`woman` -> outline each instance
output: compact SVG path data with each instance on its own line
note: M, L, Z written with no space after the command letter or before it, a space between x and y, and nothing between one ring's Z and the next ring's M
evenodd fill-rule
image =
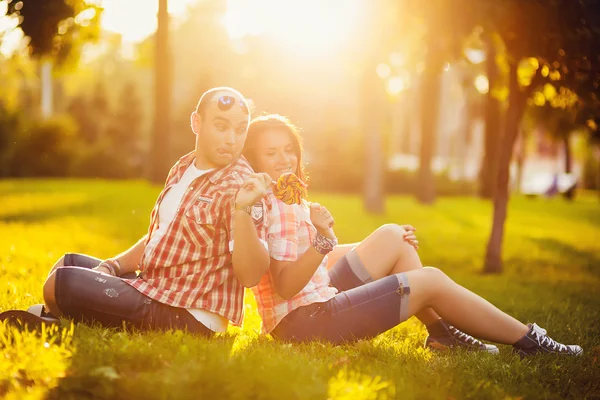
M426 344L433 349L460 347L497 353L498 347L484 344L466 333L493 342L513 345L514 350L522 356L543 352L577 355L582 353L581 347L574 345L567 346L554 341L536 324L525 325L501 311L485 300L454 282L439 269L423 266L414 248L403 240L407 230L395 225L384 225L357 245L338 246L332 226L334 221L328 210L318 204L285 204L271 192L266 199L270 209L268 235L270 270L253 289L263 323L263 331L281 339L294 341L323 340L338 343L373 337L395 326L414 315L425 324L429 333ZM266 172L275 182L281 174L292 172L304 181L301 140L296 127L283 117L272 115L255 119L250 125L243 153L256 172Z

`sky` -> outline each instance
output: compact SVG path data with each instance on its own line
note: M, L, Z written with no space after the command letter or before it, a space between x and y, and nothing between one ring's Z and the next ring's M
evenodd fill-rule
M156 29L156 16L158 9L158 0L99 0L98 2L104 9L102 20L102 27L107 30L118 33L122 35L123 41L133 43L139 42L153 33ZM169 0L169 11L173 17L184 17L188 6L199 0Z
M249 35L268 35L300 51L318 52L327 50L345 40L349 31L355 28L365 2L360 0L314 0L292 1L268 0L227 0L227 12L222 22L233 40L241 39ZM137 43L145 39L155 31L157 22L158 0L88 0L88 3L100 4L104 9L101 21L103 29L120 34L125 45ZM6 56L17 48L22 38L22 31L13 29L17 20L5 16L7 4L6 0L0 0L0 35L5 34L0 46L0 52ZM169 11L175 20L185 18L188 7L202 0L169 0Z

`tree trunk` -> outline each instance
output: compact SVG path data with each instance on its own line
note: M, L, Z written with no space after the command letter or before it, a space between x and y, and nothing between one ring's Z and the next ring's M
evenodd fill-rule
M52 61L48 59L41 60L40 70L41 84L41 114L42 118L46 119L51 117L53 113L53 92L52 69Z
M598 196L599 201L600 199L600 162L597 163L598 167L596 177L596 189Z
M516 156L516 162L517 166L516 171L516 177L515 181L514 188L518 193L521 193L521 188L523 180L524 167L526 159L526 139L524 134L520 128L517 135L515 147L516 146L518 150Z
M365 177L363 198L365 210L372 213L382 214L385 210L383 191L383 166L384 160L382 148L383 143L382 139L383 119L384 117L383 110L385 106L383 94L383 84L379 79L375 72L377 64L374 57L373 62L369 63L363 72L362 99L363 99L362 108L363 131L365 132Z
M434 204L436 196L434 178L431 168L431 164L435 149L436 143L436 135L438 126L441 83L441 74L443 63L441 53L433 44L436 39L430 38L429 43L422 80L422 92L420 112L421 124L420 163L418 173L417 193L416 194L418 201L424 204Z
M563 141L565 156L565 173L570 174L572 170L572 155L570 145L570 133L565 133L563 137ZM574 199L576 186L575 185L569 189L564 193L564 197L568 200L571 201Z
M154 116L155 120L154 129L151 146L150 175L150 179L156 183L163 183L169 170L169 140L171 93L171 61L169 47L169 17L167 9L168 0L159 0L158 21L158 25L155 36L155 97L154 101L155 107Z
M484 273L501 273L503 268L501 255L505 221L507 216L507 209L509 197L510 164L516 139L527 98L527 94L520 91L517 74L518 62L513 62L509 64L509 103L505 121L503 139L500 145L500 150L498 162L498 174L496 184L496 191L494 199L493 218L492 231L487 246L484 269Z
M496 50L491 38L485 34L487 52L486 65L486 72L489 84L489 90L486 96L485 111L484 152L479 174L479 194L481 198L490 199L494 198L497 174L498 145L500 142L500 101L492 95L492 90L497 79L498 73L496 62Z

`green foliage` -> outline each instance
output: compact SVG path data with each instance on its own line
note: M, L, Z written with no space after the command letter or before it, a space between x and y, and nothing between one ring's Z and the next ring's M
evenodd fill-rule
M82 96L75 99L69 108L79 124L81 145L78 152L75 156L71 172L73 176L117 178L136 177L141 176L144 159L144 155L141 146L141 125L142 121L141 102L136 87L129 82L122 89L119 103L115 109L110 105L104 85L98 84L90 100Z
M68 172L72 155L74 151L74 141L76 133L76 126L73 120L67 116L58 116L45 121L37 121L24 124L21 131L16 134L9 170L12 176L38 176L42 177L53 176L65 176Z
M0 176L24 177L29 176L68 176L116 178L139 177L143 171L145 156L141 141L142 137L141 127L142 123L141 102L136 86L127 84L123 87L117 108L110 105L104 86L98 85L94 91L91 100L82 95L74 98L67 110L67 114L46 121L40 120L25 121L26 111L11 112L0 109Z
M78 52L83 43L96 39L99 33L100 16L102 9L83 0L15 0L9 3L8 13L19 16L21 20L20 26L26 36L30 38L29 45L32 55L37 57L48 56L54 56L60 65Z
M251 293L246 298L247 317L243 329L231 327L228 333L207 341L182 332L142 333L76 325L72 332L70 322L64 321L60 332L21 333L0 325L0 397L12 399L74 399L78 398L157 399L177 398L262 399L441 399L596 398L600 396L600 364L595 360L600 354L600 275L598 251L600 232L600 211L597 198L580 196L571 204L559 198L548 200L513 197L510 204L505 248L506 272L500 276L478 275L491 222L491 204L472 198L441 198L432 206L422 206L410 197L389 197L385 215L365 215L359 197L312 193L310 198L327 206L336 218L336 232L343 243L359 241L384 222L410 223L417 227L423 264L443 268L448 275L522 321L534 321L548 329L554 339L583 345L585 352L581 358L567 358L544 355L522 360L510 353L510 346L501 346L500 356L464 353L438 354L422 348L426 330L414 318L370 341L335 348L323 343L296 345L280 343L258 334L259 319ZM25 307L42 300L41 286L52 263L66 251L76 251L107 258L129 246L146 232L149 214L160 188L141 182L6 180L0 182L1 206L0 213L0 310Z
M22 115L17 112L12 112L8 111L2 107L0 107L0 177L13 176L13 163L15 156L16 145L20 137L23 137L23 131L24 121Z

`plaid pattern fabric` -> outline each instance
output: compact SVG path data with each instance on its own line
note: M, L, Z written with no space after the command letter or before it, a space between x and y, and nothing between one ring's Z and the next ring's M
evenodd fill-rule
M310 221L310 214L309 207L304 203L300 205L287 205L270 193L266 198L266 202L269 209L267 235L267 240L270 257L279 261L294 262L311 246L312 240L316 234L316 229ZM278 295L270 273L265 274L257 286L252 289L256 299L259 313L262 319L262 333L270 333L284 317L296 308L318 302L326 302L335 296L337 289L329 286L329 278L327 268L327 257L325 257L308 284L297 294L292 298L287 300Z
M243 318L243 306L244 288L235 277L232 265L232 256L228 245L233 238L233 215L235 195L243 182L253 172L247 161L242 157L235 162L224 168L209 172L197 178L191 183L183 197L176 215L167 231L154 248L150 248L142 257L140 264L142 279L125 281L145 295L157 301L174 307L203 309L223 316L236 325L241 325ZM193 152L184 156L174 165L169 173L165 187L159 196L151 214L148 242L158 226L158 211L160 203L171 186L179 181L187 168L196 159ZM266 240L266 224L264 223L267 211L263 201L263 218L255 220L259 239Z

